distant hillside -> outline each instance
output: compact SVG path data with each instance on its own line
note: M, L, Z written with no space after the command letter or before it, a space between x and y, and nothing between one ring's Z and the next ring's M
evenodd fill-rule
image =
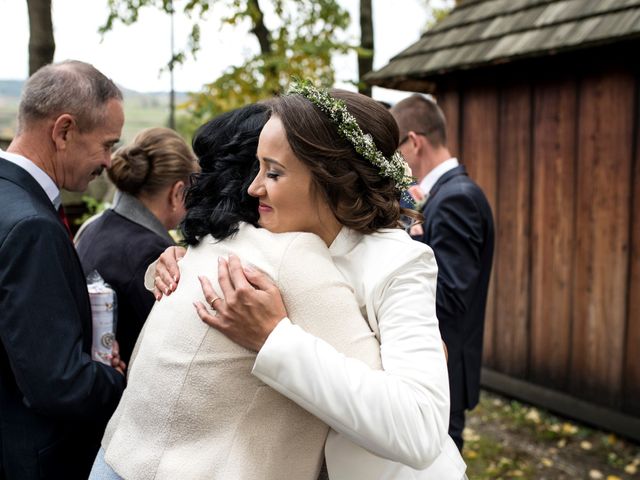
M12 97L19 98L25 81L23 80L0 80L0 96L5 97ZM139 92L119 85L125 97L144 97L161 99L166 98L168 102L169 92ZM187 92L176 92L176 100L178 103L187 100Z
M22 88L24 81L20 80L0 80L0 96L13 97L19 98Z
M121 87L124 98L125 120L122 137L123 142L129 142L137 132L145 128L157 126L167 126L169 114L169 92L155 92L145 93L132 90ZM15 121L19 99L24 82L23 80L0 80L0 138L10 138L15 132ZM189 95L184 92L176 92L176 105L185 102Z

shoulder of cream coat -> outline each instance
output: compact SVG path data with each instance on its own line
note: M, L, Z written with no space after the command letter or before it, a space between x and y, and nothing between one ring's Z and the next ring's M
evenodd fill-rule
M282 264L291 256L289 249L293 248L297 251L308 251L309 257L298 259L301 263L312 264L316 261L325 264L332 265L331 257L325 243L317 235L303 232L272 233L265 229L255 227L246 223L241 223L237 233L225 239L220 241L209 235L205 236L197 246L188 248L186 255L178 263L179 267L184 262L198 261L194 257L199 257L211 259L213 257L226 257L230 254L238 255L244 264L250 264L268 274L276 282ZM214 269L217 273L217 263Z
M257 252L275 249L280 252L279 248L287 248L294 239L304 248L309 248L320 255L324 252L329 259L329 252L325 244L317 235L303 232L272 233L265 229L257 228L250 224L241 222L237 233L224 240L218 240L210 235L203 237L198 245L188 249L189 257L200 256L214 248L218 251L219 247L223 247L222 251L216 255L232 253L241 246L250 246ZM157 260L148 266L143 279L146 290L153 291ZM228 247L228 240L236 240L232 244L233 250ZM212 265L212 272L216 271L218 265ZM178 262L179 267L185 257Z

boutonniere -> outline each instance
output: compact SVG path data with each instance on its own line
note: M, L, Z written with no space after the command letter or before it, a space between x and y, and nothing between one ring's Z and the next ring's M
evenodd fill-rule
M427 196L424 194L419 185L411 185L408 189L409 194L414 202L414 210L421 212L427 200Z

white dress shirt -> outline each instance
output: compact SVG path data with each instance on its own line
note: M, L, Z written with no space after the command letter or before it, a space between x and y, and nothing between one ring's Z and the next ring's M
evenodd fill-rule
M381 344L381 355L384 371L374 371L360 362L346 358L321 340L284 321L272 332L256 358L253 373L265 383L297 403L332 427L324 449L330 480L414 479L457 480L463 478L466 466L448 433L449 393L447 366L435 311L435 296L437 268L432 250L424 244L414 241L401 229L388 229L369 235L363 235L344 227L330 247L331 254L338 269L353 288L360 307Z
M10 162L26 170L38 183L43 189L53 204L56 209L58 209L61 203L60 196L60 190L49 176L32 161L21 155L16 154L4 151L0 149L0 156Z
M457 158L453 157L443 162L430 171L422 180L420 183L420 187L423 193L427 196L429 195L431 190L440 178L443 175L447 172L460 165Z

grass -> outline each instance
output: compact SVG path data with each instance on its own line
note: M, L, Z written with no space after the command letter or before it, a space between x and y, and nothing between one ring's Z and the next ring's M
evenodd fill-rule
M549 479L565 480L583 479L624 480L640 479L640 446L609 433L589 428L551 414L543 410L487 392L483 392L478 406L467 417L467 427L464 432L465 444L463 455L468 467L467 474L471 480L530 479L542 480Z
M125 122L121 138L124 143L130 142L140 130L151 127L163 126L167 127L169 114L168 107L161 105L142 105L137 102L132 101L124 103L125 117Z

